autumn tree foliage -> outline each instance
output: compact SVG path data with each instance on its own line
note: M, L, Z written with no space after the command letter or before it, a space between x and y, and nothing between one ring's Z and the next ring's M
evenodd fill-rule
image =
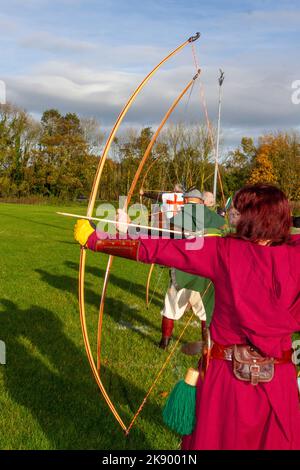
M224 188L227 193L231 194L235 192L244 185L246 184L249 179L254 160L257 150L253 139L249 137L243 137L239 146L235 149L229 152L223 164L224 176L223 178L224 182Z
M52 109L44 112L40 122L36 122L23 110L11 105L0 105L0 196L14 196L19 197L31 195L51 196L66 199L74 199L90 187L98 159L90 154L88 143L84 135L80 120L76 114L68 113L64 116L60 114L58 110Z
M261 143L268 145L269 153L269 158L272 163L276 175L277 181L280 186L285 192L291 200L300 200L300 143L299 134L292 132L289 133L285 132L277 132L277 133L264 136L260 139Z
M259 183L276 183L277 179L274 170L273 165L269 157L269 147L267 144L263 144L258 149L254 159L254 166L251 172L248 182L252 184Z
M242 138L241 143L237 148L229 152L226 159L223 161L224 175L224 188L226 193L233 193L246 183L267 182L275 184L282 188L291 201L300 201L300 135L296 132L292 131L290 132L280 132L267 134L260 137L257 144L255 146L253 139L248 137Z
M282 188L290 199L296 201L300 199L300 139L298 134L294 132L278 132L274 134L268 134L259 138L259 144L254 161L254 166L249 181L253 182L266 181L264 182L276 183Z
M0 105L0 198L42 197L74 200L88 197L104 144L104 133L99 124L94 118L81 118L75 113L63 114L55 109L46 110L39 121L34 119L22 109L10 104ZM172 191L175 183L181 183L188 187L194 185L201 190L211 190L213 185L214 165L214 150L211 137L206 127L200 124L187 126L181 123L167 126L160 135L152 149L144 168L137 189L143 184L143 190ZM275 183L281 187L292 201L296 202L300 200L300 135L293 131L262 135L257 143L250 137L243 137L239 146L220 156L220 167L225 195L231 195L246 183L265 182ZM142 157L153 136L154 131L150 126L140 129L132 128L118 134L111 147L103 172L98 197L107 201L116 201L120 195L126 195ZM138 194L134 194L132 200L138 200Z
M28 172L33 157L38 148L38 144L40 129L39 124L32 119L26 112L12 105L8 104L0 106L0 193L2 196L11 195L19 196L29 191Z

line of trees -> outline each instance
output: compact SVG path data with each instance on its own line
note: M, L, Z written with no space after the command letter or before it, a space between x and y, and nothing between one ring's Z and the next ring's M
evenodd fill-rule
M72 200L88 197L99 160L104 140L104 135L98 122L94 119L79 118L75 113L68 113L63 115L56 109L45 110L39 122L25 112L12 104L0 105L0 198L21 198L34 196ZM245 183L263 181L278 184L292 201L300 201L300 135L293 131L263 135L255 145L253 138L243 137L240 145L225 156L220 167L225 194L230 195ZM209 133L205 126L186 126L179 124L169 126L161 135L155 145L141 178L145 189L172 190L175 182L182 182L187 186L196 185L200 190L213 188L214 155ZM106 200L115 200L121 195L127 194L129 187L139 163L153 135L153 129L146 127L141 130L133 129L128 130L114 141L102 177L99 198Z

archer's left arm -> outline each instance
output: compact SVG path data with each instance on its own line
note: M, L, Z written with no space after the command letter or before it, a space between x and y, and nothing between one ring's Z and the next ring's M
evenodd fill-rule
M139 245L137 256L138 260L145 263L153 263L170 267L176 268L191 274L198 275L214 280L218 265L218 243L220 243L221 237L208 236L190 239L169 239L165 238L155 239L141 239Z
M85 225L75 228L75 239L88 249L105 253L111 255L135 260L150 264L154 263L176 268L191 274L200 275L212 279L214 279L218 262L217 247L220 237L209 237L189 239L171 239L162 237L158 238L144 238L132 239L124 235L113 238L107 238L107 234L90 229L87 225L83 236L80 235Z

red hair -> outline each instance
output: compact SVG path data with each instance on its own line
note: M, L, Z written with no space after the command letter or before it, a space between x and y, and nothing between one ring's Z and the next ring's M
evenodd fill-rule
M239 190L235 195L233 199L233 205L240 214L239 220L236 227L236 237L244 239L253 242L257 242L261 240L270 240L270 245L279 245L291 241L290 232L292 223L291 212L288 199L283 192L278 188L269 184L256 184L254 185L248 185Z

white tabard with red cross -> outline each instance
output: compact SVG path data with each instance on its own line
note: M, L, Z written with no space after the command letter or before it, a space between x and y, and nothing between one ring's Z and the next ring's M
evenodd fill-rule
M162 196L162 212L164 212L167 218L171 218L182 209L184 203L183 200L183 193L175 192L177 193L163 193Z

